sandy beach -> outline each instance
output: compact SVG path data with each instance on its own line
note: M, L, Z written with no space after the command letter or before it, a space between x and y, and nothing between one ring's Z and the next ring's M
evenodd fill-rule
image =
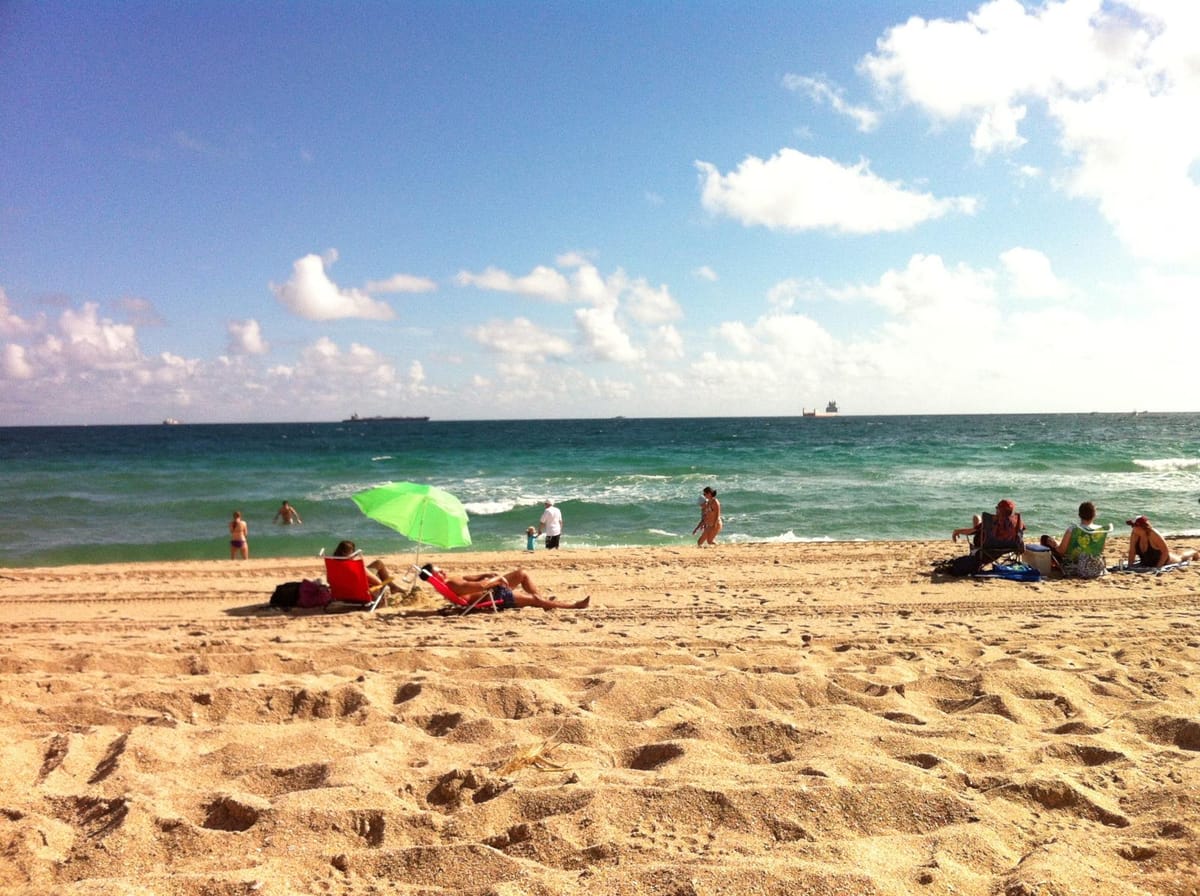
M5 761L0 767L0 891L9 894L546 894L695 894L1063 896L1193 896L1200 891L1200 566L1154 575L1115 574L1093 581L944 580L931 565L963 550L948 542L752 545L439 555L442 565L464 573L524 566L543 589L566 601L592 596L588 610L523 610L446 619L431 592L376 612L284 613L264 607L275 583L320 575L318 561L263 559L0 570L0 719ZM1108 560L1122 558L1127 543L1114 538Z

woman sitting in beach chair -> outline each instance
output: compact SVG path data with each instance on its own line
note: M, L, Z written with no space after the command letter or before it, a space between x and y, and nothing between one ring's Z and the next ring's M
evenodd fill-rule
M973 575L988 565L1006 557L1015 557L1024 551L1023 535L1025 527L1021 517L1016 511L1014 502L1005 499L998 502L995 514L985 513L974 518L972 526L955 530L951 537L956 543L960 536L969 536L972 549L969 554L954 559L950 564L950 573L956 575Z
M1084 578L1093 578L1102 574L1105 568L1103 557L1104 544L1112 526L1106 528L1095 524L1096 508L1092 502L1086 501L1079 505L1078 513L1081 523L1069 526L1060 541L1055 541L1050 535L1042 535L1039 541L1042 546L1049 549L1056 564L1065 575L1074 575Z

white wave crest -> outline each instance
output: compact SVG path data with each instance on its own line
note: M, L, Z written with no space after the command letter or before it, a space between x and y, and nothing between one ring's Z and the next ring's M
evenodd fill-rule
M464 507L469 514L479 516L499 515L514 509L518 505L512 502L492 501L481 501L479 502L468 502L464 503Z
M1131 462L1136 466L1156 472L1162 472L1184 470L1200 469L1200 458L1163 458L1161 459L1135 459Z

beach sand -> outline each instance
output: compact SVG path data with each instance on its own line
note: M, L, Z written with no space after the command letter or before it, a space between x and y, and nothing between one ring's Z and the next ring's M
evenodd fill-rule
M445 619L431 594L373 613L281 613L263 607L276 583L320 575L316 560L250 560L0 570L0 738L0 892L7 894L382 894L879 894L973 894L977 896L1182 896L1200 893L1200 565L1158 576L1119 574L1092 581L942 580L931 563L963 551L948 542L753 545L437 555L438 563L462 572L525 566L543 589L565 600L593 599L587 610L524 610ZM1123 557L1125 542L1114 538L1109 561Z

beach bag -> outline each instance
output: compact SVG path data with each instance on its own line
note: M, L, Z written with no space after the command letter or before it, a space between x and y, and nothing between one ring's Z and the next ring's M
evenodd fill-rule
M301 582L287 582L276 586L269 602L271 607L290 608L296 605L299 597Z
M1017 581L1039 581L1042 577L1038 570L1024 563L1016 562L1017 563L1005 564L997 563L993 565L993 572L996 577Z
M977 553L972 553L953 558L948 564L946 571L949 575L958 576L971 576L978 572L981 566L981 556Z
M298 599L296 605L302 608L309 608L324 607L332 601L332 593L328 585L323 582L313 581L306 579L299 583Z
M1076 576L1086 579L1091 579L1099 577L1105 573L1106 567L1102 557L1094 556L1086 554L1081 554L1076 559L1073 571Z

